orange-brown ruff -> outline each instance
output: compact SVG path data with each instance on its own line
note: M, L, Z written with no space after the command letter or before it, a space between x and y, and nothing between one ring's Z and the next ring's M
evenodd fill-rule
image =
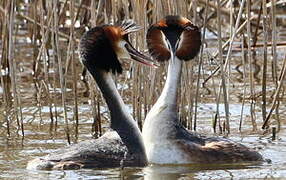
M194 58L198 54L200 47L201 43L201 39L200 34L198 27L193 25L188 19L182 17L174 16L169 16L166 18L161 20L156 24L152 25L148 30L147 37L147 43L150 54L159 61L166 61L170 59L171 55L171 47L168 47L168 45L165 38L166 38L170 41L170 45L176 48L175 54L179 59L187 61Z
M122 73L122 67L119 61L122 58L135 60L144 64L153 65L153 62L149 62L151 59L142 54L135 49L128 40L128 34L136 31L140 29L132 20L122 22L121 26L109 25L98 26L91 29L82 36L79 47L80 57L81 61L93 77L102 93L110 112L111 127L112 131L107 132L99 138L85 141L63 148L43 157L37 158L29 162L27 166L28 169L67 169L90 168L100 168L124 166L143 166L147 165L147 158L145 154L145 149L140 131L135 121L131 116L117 90L114 82L111 73Z
M179 16L168 16L150 27L147 33L147 43L150 54L159 61L169 61L168 72L166 82L162 92L159 98L147 115L144 124L142 134L148 160L149 163L166 164L178 164L201 163L229 163L255 161L261 161L262 157L259 153L241 144L237 143L225 138L211 137L202 136L188 131L180 124L177 111L177 93L180 83L182 65L183 61L187 61L195 57L199 52L201 44L200 30L187 19Z

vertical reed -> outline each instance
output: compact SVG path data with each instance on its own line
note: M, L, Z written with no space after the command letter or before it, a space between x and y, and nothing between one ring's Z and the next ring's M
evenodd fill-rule
M58 26L58 22L59 18L57 12L57 6L58 2L59 1L55 0L52 2L52 6L53 22L52 29L53 27L52 36L52 40L53 38L52 44L54 52L54 54L53 52L55 62L58 64L58 69L60 82L61 94L61 98L63 109L63 113L65 124L65 130L67 138L67 140L69 144L71 143L70 136L69 124L67 116L66 96L66 86L64 74L62 64L63 64L62 59L61 53L59 45L59 38L58 31L59 27Z
M247 60L248 58L250 72L249 73L250 90L251 96L251 104L250 109L251 119L253 127L253 131L257 130L257 127L255 117L256 119L255 112L255 91L253 73L253 63L252 59L251 42L251 18L251 1L249 0L247 0L246 6L247 22L247 42L248 46L247 53Z
M285 80L286 72L286 55L285 55L283 63L283 66L281 72L279 76L279 79L276 91L275 92L274 97L272 102L271 107L264 122L262 126L263 129L268 128L269 128L269 124L268 123L271 116L274 110L277 106L277 104L279 100L281 88L283 87L283 84ZM277 123L280 124L280 122Z
M273 70L272 74L275 84L276 82L276 88L277 86L278 81L277 83L278 78L277 76L278 72L277 67L277 46L276 44L277 40L276 35L277 37L276 26L276 0L271 0L271 19L272 25L271 23L272 31L272 70Z
M267 73L267 49L268 35L267 31L268 31L266 24L267 26L267 12L266 1L262 1L263 16L262 20L263 34L263 64L262 81L262 113L263 121L267 120L266 119L267 112L266 111L266 91Z
M71 61L72 76L73 82L73 99L74 103L73 112L74 115L73 115L75 122L75 135L77 140L78 138L78 128L79 124L78 109L78 95L77 90L78 92L77 85L77 74L75 58L75 48L76 50L75 41L75 37L74 30L76 19L77 18L80 11L80 8L78 8L77 12L75 15L74 8L75 10L75 5L74 1L71 1L70 4L70 17L71 21L70 32L69 44L68 49L67 62Z
M9 12L9 6L10 4L6 1L5 1L0 2L0 4L5 8L1 8L1 16L2 20L1 27L1 37L2 41L1 52L0 66L1 80L1 86L3 90L2 99L3 99L4 107L5 105L3 114L5 118L6 126L7 136L10 136L11 134L9 118L9 115L10 107L12 103L12 96L10 92L11 88L11 79L9 73L8 52L7 53L9 39L8 38L8 31L9 17L7 12Z
M24 131L22 115L22 110L20 102L21 102L20 99L17 86L17 79L16 65L14 53L15 53L14 50L15 46L13 37L15 24L13 23L15 23L14 18L15 20L15 1L13 0L11 2L10 0L9 22L8 33L9 31L8 38L8 42L9 40L8 47L8 51L9 69L9 73L10 73L12 89L14 101L14 109L16 117L18 129L22 130L21 131L22 136L24 137Z
M195 100L194 103L194 123L193 130L196 131L197 121L197 113L199 93L200 82L202 63L203 63L203 59L204 45L203 45L202 46L200 50L199 62L198 69L198 74L196 86ZM206 27L207 23L208 9L209 0L206 1L205 9L204 22L202 38L202 44L203 44L204 44L205 40Z
M225 126L228 134L229 132L230 134L229 117L228 96L226 86L225 74L223 57L222 54L222 47L221 30L221 25L222 27L221 20L221 4L220 0L217 0L217 12L218 30L218 45L219 51L220 69L220 73L222 82L221 86L222 86L224 98L225 111L225 115L226 121ZM219 98L218 97L217 106L219 106L218 102L219 100ZM220 95L220 90L219 93Z
M239 128L238 128L240 132L242 130L242 126L244 115L243 117L244 113L244 109L246 94L247 85L247 81L246 72L247 74L246 67L246 63L245 52L245 48L244 50L245 46L244 44L245 40L244 35L242 35L241 44L241 55L242 59L243 73L243 93L241 109L241 113L240 117Z
M60 1L56 0L50 1L41 0L37 1L31 1L25 5L26 11L16 6L24 6L22 1L15 1L1 0L0 5L0 34L1 38L0 61L0 85L3 90L0 97L4 111L5 123L7 135L13 134L13 127L20 129L24 137L24 126L22 108L27 101L22 92L22 75L19 70L21 65L24 61L15 55L18 50L16 44L20 38L18 31L22 26L27 27L27 36L32 40L28 44L32 46L32 52L33 56L29 62L33 70L33 76L36 89L35 91L38 109L35 113L41 124L47 123L44 108L48 107L48 114L50 121L50 129L56 132L62 115L68 142L72 134L68 115L72 114L75 127L74 136L78 138L81 113L78 108L87 97L86 93L81 93L85 87L92 104L93 129L96 133L101 134L101 117L105 104L93 81L89 79L85 86L81 86L78 58L76 54L78 39L82 33L84 28L109 23L115 23L124 19L134 19L136 23L144 27L142 31L131 35L131 43L142 52L146 48L145 37L148 26L169 14L177 14L187 17L202 28L203 43L208 47L209 40L205 36L208 29L212 37L218 37L218 50L209 58L215 59L218 57L220 64L216 66L210 63L206 65L206 57L209 52L208 48L202 47L198 61L195 67L187 62L183 67L181 86L179 93L180 117L184 125L197 130L199 117L198 104L206 102L210 103L217 102L214 128L218 123L220 130L230 131L230 119L229 106L234 88L230 86L234 71L231 72L233 52L240 34L246 35L246 42L242 43L243 84L244 84L239 130L242 129L244 108L247 104L246 98L250 97L251 118L254 131L260 122L260 114L256 113L255 105L261 100L262 108L263 127L269 126L269 120L274 110L279 122L280 98L284 96L283 82L285 67L280 66L281 62L277 53L279 46L277 15L276 0L262 1L241 0L239 11L234 0L215 1L203 0L194 1L186 0L177 1L169 0L159 0L155 1L147 0L136 1L126 0L73 1L69 0ZM134 117L141 128L147 113L160 94L164 84L166 73L166 64L155 70L135 64L122 62L123 66L130 71L116 77L118 87L123 87L120 92L126 103L131 105ZM255 81L254 74L256 70L252 56L256 48L263 46L262 78L261 87L261 99L257 97L259 82ZM267 113L268 104L271 93L266 87L274 84L276 88L271 108ZM200 88L201 84L205 87L211 86L211 99L204 99L204 88ZM220 103L224 102L225 118L219 113ZM271 33L271 56L267 50L267 42ZM220 123L220 119L225 119L225 130ZM26 20L28 25L17 25ZM217 27L213 19L217 18ZM196 87L194 93L190 87ZM81 27L74 27L79 22ZM267 78L272 72L272 79ZM269 71L270 62L273 68ZM212 74L205 78L206 73ZM206 83L211 78L211 84ZM249 70L245 69L248 63ZM247 73L249 78L246 83ZM247 46L247 52L243 49ZM243 59L246 53L247 58ZM216 72L220 72L218 77ZM72 91L67 91L68 87Z

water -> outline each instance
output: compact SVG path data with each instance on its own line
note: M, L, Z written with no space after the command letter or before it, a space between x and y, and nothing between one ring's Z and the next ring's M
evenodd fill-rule
M262 148L260 151L265 158L271 158L272 162L271 164L265 163L261 165L244 166L240 165L218 167L217 165L213 166L204 165L198 166L163 166L153 165L143 168L125 168L122 172L119 168L109 169L86 169L76 170L54 171L39 171L25 170L26 161L36 155L40 155L39 150L35 150L36 146L35 145L37 142L37 148L44 145L40 144L41 140L35 142L30 139L24 146L20 144L7 143L5 147L1 147L0 163L2 164L0 170L1 171L0 178L5 179L101 179L105 178L110 179L116 179L122 177L129 179L176 179L180 178L195 179L244 179L249 178L253 179L270 178L280 178L286 176L286 168L285 164L286 162L284 158L286 154L284 137L282 135L286 133L281 131L278 141L272 141L267 138L262 138L255 136L245 138L241 138L243 143L253 147L254 146ZM40 148L45 152L45 148L55 148L64 144L64 142L50 141L50 146ZM42 141L42 143L47 144L50 140ZM0 140L2 145L6 142L2 139ZM240 138L236 137L235 140L239 141Z
M282 131L278 135L278 139L272 142L270 134L262 135L255 133L250 133L251 125L246 123L243 127L244 133L240 133L236 130L238 121L233 118L239 117L239 112L231 111L233 117L231 122L232 132L230 138L236 142L240 142L259 151L266 159L271 159L272 163L265 163L258 165L234 165L230 166L204 165L180 166L168 166L150 165L144 168L125 168L123 171L118 168L108 169L90 169L55 171L37 171L25 169L27 162L32 159L46 154L52 152L56 149L67 145L66 142L63 126L59 126L58 135L51 135L46 124L40 125L37 123L25 124L25 139L17 138L8 138L1 135L0 142L0 179L104 179L116 179L122 177L129 179L208 179L242 179L249 178L253 179L268 178L279 178L286 177L286 148L286 135L285 126L281 127ZM210 132L209 121L212 117L206 115L205 110L211 112L215 106L212 104L200 105L200 117L198 132ZM82 123L80 127L80 132L79 141L91 138L90 131L91 124L87 121L86 123ZM231 109L239 109L238 105L231 105Z

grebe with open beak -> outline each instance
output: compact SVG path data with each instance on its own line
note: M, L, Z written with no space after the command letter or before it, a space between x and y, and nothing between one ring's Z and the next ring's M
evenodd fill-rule
M128 112L127 108L117 90L111 74L114 73L122 73L122 68L119 59L132 59L151 66L156 66L151 59L137 51L131 44L128 39L128 34L142 29L129 19L120 25L105 25L92 28L82 36L79 46L80 59L84 65L93 77L102 93L110 112L111 120L111 127L113 131L106 132L104 135L97 139L90 140L81 142L77 144L64 148L46 156L35 159L29 162L27 166L28 169L67 169L117 167L121 166L123 160L123 166L143 166L148 165L141 133L135 121Z

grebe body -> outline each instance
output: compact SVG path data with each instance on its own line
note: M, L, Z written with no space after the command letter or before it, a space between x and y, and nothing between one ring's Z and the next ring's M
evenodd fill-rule
M99 168L125 166L143 166L148 165L141 133L135 121L128 112L124 103L117 90L111 74L114 73L121 73L123 69L120 63L119 59L132 59L151 66L155 65L150 60L151 59L137 51L131 44L128 39L128 34L142 29L132 21L124 21L121 25L105 25L92 28L83 35L80 41L79 48L80 58L83 64L87 69L95 80L106 102L110 112L111 122L111 127L112 131L106 133L97 139L90 140L81 142L77 144L69 146L43 157L37 158L29 162L27 166L28 169L67 169L90 168Z
M147 33L147 45L150 53L157 61L169 61L167 77L163 90L159 98L147 115L144 123L142 133L147 156L149 163L162 164L181 164L204 163L231 163L252 161L261 161L262 157L259 153L241 144L237 143L225 138L213 137L206 137L193 132L189 132L180 124L177 109L177 92L180 85L180 81L183 61L187 61L194 58L199 52L201 44L201 37L199 29L186 18L178 16L166 16L166 17L150 27Z

